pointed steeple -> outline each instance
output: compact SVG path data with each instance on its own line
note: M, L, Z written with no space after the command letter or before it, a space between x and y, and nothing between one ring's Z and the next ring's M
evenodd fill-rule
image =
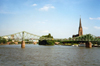
M80 17L80 21L79 28L82 28L81 21L81 15Z
M81 22L81 16L80 19L79 30L78 32L79 36L83 35L83 32Z

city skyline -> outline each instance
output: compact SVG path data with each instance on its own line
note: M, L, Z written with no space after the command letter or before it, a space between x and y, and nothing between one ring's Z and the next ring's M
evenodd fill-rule
M71 36L78 33L78 32L80 16L81 14L81 21L83 29L83 35L86 34L92 34L96 36L100 36L100 17L99 15L100 9L99 7L100 5L98 0L70 0L72 1L66 0L43 0L45 1L39 0L19 0L21 1L13 0L0 0L0 36L5 35L7 35L23 31L25 31L38 35L42 36L43 35L47 35L49 32L55 38L66 38L73 37Z

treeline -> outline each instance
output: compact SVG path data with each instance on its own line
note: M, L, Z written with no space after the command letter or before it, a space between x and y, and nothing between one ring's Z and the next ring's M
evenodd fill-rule
M0 37L0 44L6 44L7 42L8 41L4 38Z
M13 44L15 43L11 41L13 40L11 39L7 39L0 37L0 44L7 44L7 42L12 42L11 44Z

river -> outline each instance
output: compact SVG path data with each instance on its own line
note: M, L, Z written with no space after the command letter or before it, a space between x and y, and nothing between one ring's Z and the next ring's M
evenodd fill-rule
M56 46L43 46L30 44L26 44L25 48L23 49L22 50L21 45L0 45L0 66L100 66L100 48L98 47L88 48L84 47L80 47L66 46L54 45Z

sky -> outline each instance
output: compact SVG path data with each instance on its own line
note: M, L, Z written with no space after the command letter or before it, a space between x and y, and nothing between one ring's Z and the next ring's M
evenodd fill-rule
M40 36L45 35L47 35L49 32L55 38L67 38L72 37L72 35L78 34L79 24L80 17L81 17L81 21L83 30L83 34L89 34L89 33L96 36L100 36L100 0L0 0L0 36L7 35L23 31L27 31L27 32L35 34Z

